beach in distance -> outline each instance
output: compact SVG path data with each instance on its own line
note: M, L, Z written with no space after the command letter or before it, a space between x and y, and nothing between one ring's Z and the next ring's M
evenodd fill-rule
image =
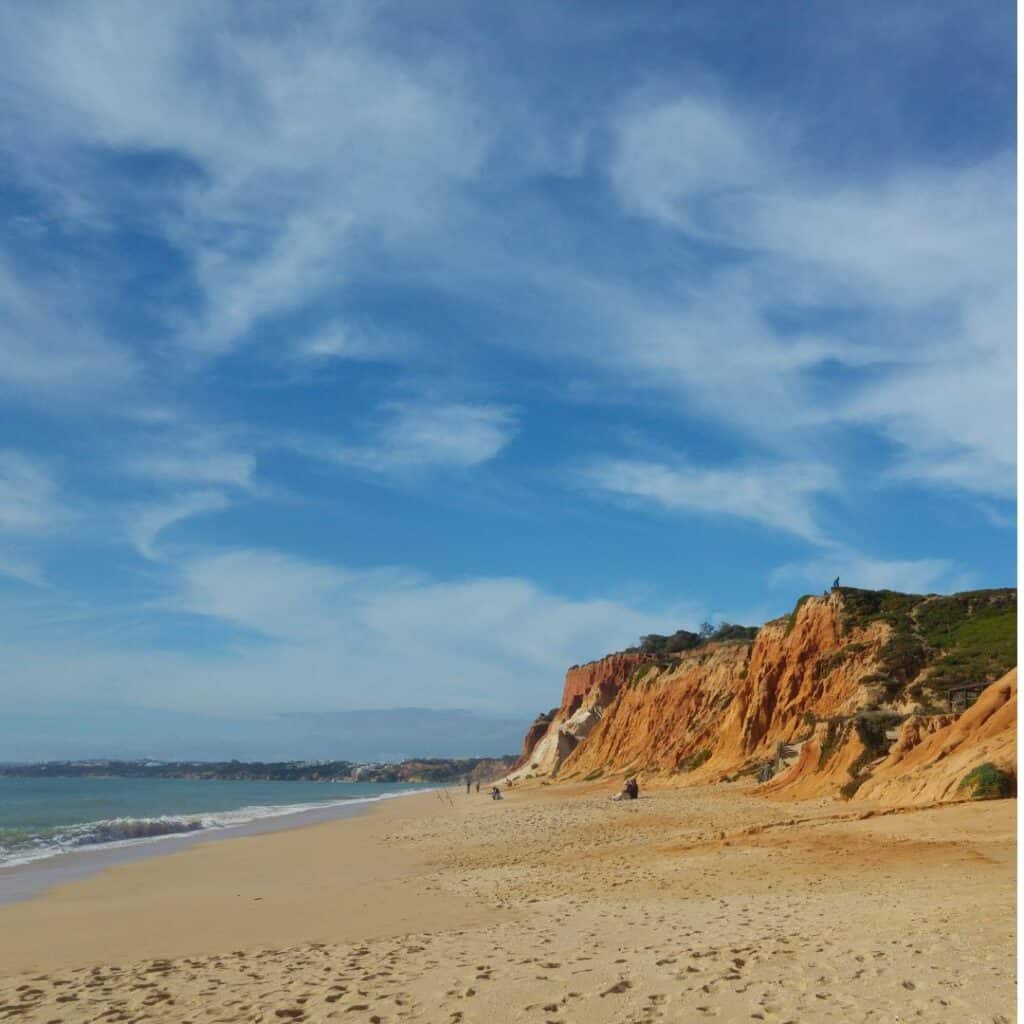
M753 781L678 789L644 788L638 801L612 803L613 782L554 784L527 782L507 789L501 802L458 788L376 803L354 818L195 846L162 856L115 866L0 909L0 1019L31 1022L172 1021L518 1022L829 1021L913 1021L1006 1024L1015 1019L1014 914L1016 801L982 801L897 812L822 799L781 803L756 795Z

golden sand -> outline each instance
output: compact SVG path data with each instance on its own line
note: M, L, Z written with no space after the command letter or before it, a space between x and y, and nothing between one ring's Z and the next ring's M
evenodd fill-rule
M0 1021L222 1021L459 1022L743 1022L904 1021L1006 1024L1015 1019L1015 800L864 817L862 809L823 800L789 805L766 801L740 785L648 792L636 803L610 803L608 786L513 788L502 802L454 791L450 801L429 793L377 805L361 818L200 845L174 854L118 866L0 910Z

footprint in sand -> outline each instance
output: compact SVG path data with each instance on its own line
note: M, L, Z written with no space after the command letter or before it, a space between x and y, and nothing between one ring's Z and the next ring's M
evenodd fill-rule
M612 994L621 994L632 988L632 983L627 980L622 980L609 988L600 994L602 998Z

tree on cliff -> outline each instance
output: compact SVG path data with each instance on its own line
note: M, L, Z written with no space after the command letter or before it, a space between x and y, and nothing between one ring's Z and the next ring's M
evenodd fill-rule
M717 627L708 622L703 622L697 634L686 630L680 630L670 636L655 634L644 635L640 638L638 647L630 650L653 656L675 654L694 649L710 641L737 640L752 641L758 632L757 627L749 627L723 622Z
M644 635L640 638L639 649L641 653L655 655L677 653L695 648L702 642L699 634L684 630L680 630L670 636L655 634Z

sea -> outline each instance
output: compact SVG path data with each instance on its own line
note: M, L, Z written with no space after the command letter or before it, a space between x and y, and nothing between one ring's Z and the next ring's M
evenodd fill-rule
M228 781L176 779L0 777L0 868L29 864L76 852L107 850L156 844L189 835L226 835L257 823L285 826L288 821L323 820L335 808L340 816L364 804L436 787L409 783Z

